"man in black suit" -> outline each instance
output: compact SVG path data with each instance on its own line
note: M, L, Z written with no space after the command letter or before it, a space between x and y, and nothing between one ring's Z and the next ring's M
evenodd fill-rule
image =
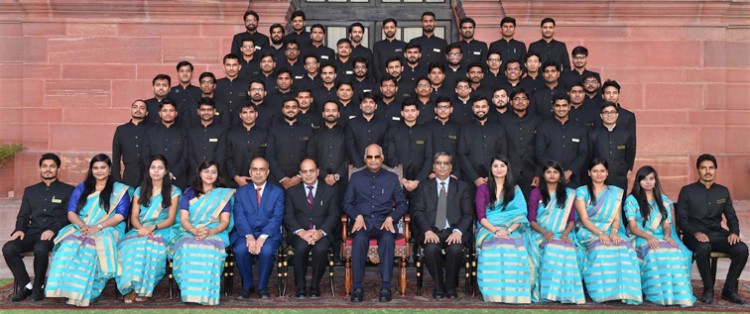
M300 163L300 173L302 184L290 188L286 194L284 223L290 235L289 241L293 248L294 254L293 262L296 291L295 297L299 299L320 297L319 282L325 271L328 250L332 243L332 238L337 220L340 215L335 188L318 182L319 170L315 162L311 159L305 159ZM312 259L312 278L311 287L307 289L305 278L307 271L308 257L311 253Z
M472 221L472 201L469 187L466 183L451 178L452 166L452 156L444 152L437 152L433 159L433 171L437 176L420 187L414 209L414 220L418 229L416 242L424 245L425 263L434 281L433 298L440 299L444 297L453 298L457 297L458 274L460 269L461 250L470 235L470 229ZM445 257L440 251L445 250ZM445 266L445 277L442 271Z

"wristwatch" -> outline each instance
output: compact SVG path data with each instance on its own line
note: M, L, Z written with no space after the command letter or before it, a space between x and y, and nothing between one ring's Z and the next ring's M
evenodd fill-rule
M335 181L337 181L337 183L340 179L340 175L338 174L334 174L333 176Z
M103 225L100 223L99 223L95 226L99 229L102 230L103 229Z

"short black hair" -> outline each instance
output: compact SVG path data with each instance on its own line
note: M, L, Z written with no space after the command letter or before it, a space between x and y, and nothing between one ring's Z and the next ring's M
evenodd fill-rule
M512 17L507 16L503 18L500 23L501 26L507 23L511 23L515 28L516 24L516 19Z
M274 29L279 28L281 29L283 35L284 34L286 33L286 30L281 24L277 23L273 23L269 28L269 34L273 32Z
M459 27L465 23L471 23L473 27L476 27L476 23L475 20L469 17L465 17L460 20Z
M166 99L161 99L163 100L159 103L159 107L160 109L164 107L162 106L168 105L172 105L176 110L176 105L174 101L169 98L164 98Z
M321 31L325 34L326 34L326 30L324 26L321 24L315 24L310 27L310 32L317 28L321 29Z
M549 67L554 67L558 72L562 69L560 69L560 64L556 63L552 61L548 60L543 63L542 68L541 66L542 71L544 71Z
M696 169L698 169L699 168L701 163L705 161L711 161L714 165L714 167L718 169L718 164L716 160L715 156L714 156L710 154L702 154L697 158L696 165Z
M434 20L435 16L435 13L430 11L426 11L422 13L420 20L422 20L425 16L429 16L433 17Z
M199 77L199 82L202 80L207 77L211 78L213 81L213 83L216 83L216 79L215 75L211 72L202 72Z
M621 89L621 87L617 81L613 80L606 80L602 85L601 90L603 91L608 87L612 87L616 88L616 89L619 93Z
M199 104L198 102L198 108L203 105L208 105L214 108L216 108L216 105L214 99L209 97L203 97L200 100Z
M300 10L299 10L292 12L290 19L291 20L295 19L297 17L302 17L303 20L306 20L306 16L304 12Z
M56 165L59 168L61 164L61 160L59 156L53 153L44 153L39 160L39 166L41 167L42 164L44 160L52 160Z
M420 53L422 50L421 45L418 43L414 42L411 42L407 43L404 49L404 53L407 50L416 48L417 49L418 49Z
M397 21L393 18L387 18L383 20L382 24L383 28L386 24L390 23L394 23L394 24L397 28L398 24Z
M181 61L176 65L176 69L178 72L180 68L186 66L188 66L189 67L191 72L195 69L194 68L193 64L188 61L184 60L182 61Z
M406 107L413 106L417 108L418 110L418 105L415 99L409 97L405 99L404 99L401 104L401 110L403 111Z
M350 33L352 32L354 27L360 27L363 31L364 33L365 28L363 24L359 22L354 22L356 23L352 23L348 28L348 33Z
M566 104L570 104L570 98L568 94L566 93L556 93L553 97L553 104L558 100L564 100L568 103Z
M445 71L445 67L442 63L438 62L433 62L428 65L428 73L432 71L434 68L438 68L439 69L444 73L447 71Z
M246 20L249 15L252 15L259 23L259 15L253 10L249 10L245 12L243 16L243 21Z
M554 19L550 17L543 18L540 24L540 27L547 23L552 23L554 27L555 25L556 27L556 23Z
M266 82L260 79L253 79L249 82L248 87L248 88L253 84L262 84L264 91L266 87Z
M229 53L224 56L222 60L222 64L227 63L225 62L229 59L234 59L238 61L239 63L240 58L239 56L233 53Z
M154 85L156 81L161 80L166 80L171 87L171 78L169 75L165 74L157 74L152 80L152 86Z
M524 59L524 63L528 62L528 59L533 56L537 57L537 58L541 63L541 57L539 53L535 52L529 52L525 55Z
M572 50L571 54L572 56L581 55L588 56L589 53L587 48L586 48L582 46L577 46Z

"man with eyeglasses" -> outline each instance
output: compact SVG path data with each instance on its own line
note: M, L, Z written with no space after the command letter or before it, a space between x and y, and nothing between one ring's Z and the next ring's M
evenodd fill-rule
M485 62L487 66L483 76L483 84L489 86L500 86L505 84L506 80L504 74L502 70L504 64L500 52L491 50L487 55Z
M459 78L466 78L467 69L463 63L463 55L461 51L461 47L457 43L453 43L446 47L445 73L445 77L444 84L446 88L451 89L455 87L456 81Z
M386 61L392 57L401 57L405 52L406 43L400 40L396 39L398 28L397 21L392 18L388 18L383 20L382 24L384 39L375 43L373 46L373 62L371 65L371 69L373 69L374 75L377 80L381 79L385 73L383 70L386 65Z
M451 116L452 120L460 124L466 124L472 120L472 106L471 102L472 92L468 78L463 78L456 81L455 93L451 101L453 109Z
M298 42L294 40L290 40L285 43L284 54L285 57L278 63L278 68L285 68L291 71L293 79L297 82L304 78L305 73L309 73L306 63L307 59L307 55L300 58L301 52Z
M583 76L586 74L593 74L599 80L601 80L599 73L586 69L588 53L588 49L582 46L578 46L573 49L571 53L573 60L573 69L563 72L561 76L561 80L568 89L572 84L577 83L582 83Z
M463 179L474 190L481 185L486 183L490 174L489 161L499 154L507 156L508 152L508 141L506 133L502 126L489 119L488 114L490 109L489 100L482 96L477 96L472 99L472 110L474 118L471 122L462 125L460 136L458 143L458 155L460 159L462 169Z
M351 221L352 252L353 288L351 295L351 301L357 303L362 302L364 298L363 281L365 266L370 239L377 239L378 245L378 258L380 266L381 283L379 297L379 302L390 302L392 297L390 285L393 270L395 243L395 238L398 231L396 224L407 211L406 201L397 175L382 168L384 157L383 149L378 144L370 144L363 149L360 164L365 164L367 168L353 173L345 193L343 210Z
M509 60L525 60L526 51L526 47L524 42L516 40L514 37L516 26L516 18L506 16L500 21L501 31L501 39L491 43L489 47L489 51L496 51L500 52L502 60L506 60L506 63L502 67L505 69Z
M434 112L435 103L434 101L435 97L433 96L431 87L430 82L427 78L423 77L423 78L418 79L416 88L415 89L416 98L415 99L417 104L418 110L420 114L417 121L418 124L423 124L430 121L434 120L435 117Z
M355 96L358 97L364 92L373 92L376 88L376 84L369 72L369 65L366 59L361 57L354 58L354 77L351 81Z
M436 21L436 17L434 13L428 11L423 13L421 17L422 31L422 36L413 39L409 42L419 44L422 49L422 59L426 64L435 63L433 62L441 63L443 58L447 43L444 39L438 37L434 34Z
M458 43L459 44L466 63L480 63L487 59L487 45L485 42L474 39L474 35L476 26L476 22L471 17L466 17L459 20L461 39Z
M601 82L600 78L593 73L584 73L582 76L582 85L584 89L586 96L584 100L584 104L589 105L594 108L599 108L603 104L604 100L601 94Z
M230 115L230 109L224 101L217 99L215 91L216 90L217 82L213 73L209 72L203 72L199 77L199 86L201 93L199 101L191 110L189 117L190 121L186 128L192 128L201 125L201 120L200 113L195 109L202 98L210 98L214 100L214 105L215 115L213 119L213 122L226 128L228 128L234 125L239 125L239 118Z
M432 136L433 152L445 152L453 156L457 156L458 139L461 126L451 118L453 110L454 109L449 98L441 96L436 98L435 113L436 118L429 122L425 123L425 127ZM452 175L460 179L461 174L459 165L458 158L451 158L453 167ZM431 173L429 177L430 179L434 178L435 173Z
M618 113L616 105L611 102L605 102L600 111L600 115L602 123L590 132L591 158L604 158L608 163L608 175L607 179L608 183L627 190L628 178L633 169L635 157L635 141L630 134L624 127L617 125Z
M257 113L257 117L254 124L259 128L269 130L272 123L275 119L275 115L280 114L279 106L275 106L265 101L266 95L267 95L265 81L257 79L250 81L249 86L248 94L250 98L250 102L254 107Z
M295 75L294 84L298 89L309 89L314 90L322 87L323 85L322 81L320 77L319 65L320 65L318 57L314 55L308 55L304 57L304 68L305 72L302 76L298 78Z
M263 50L269 48L269 38L256 30L259 24L259 16L254 10L248 10L243 15L243 19L246 31L234 35L232 42L231 53L238 55L242 55L241 47L244 39L251 39L256 47L255 50Z
M434 283L434 287L432 295L434 299L451 298L457 298L458 277L462 259L461 251L471 234L471 226L473 218L472 195L468 185L451 177L453 168L452 155L444 152L439 152L434 155L432 166L435 177L426 182L417 192L416 201L413 212L416 235L416 243L420 243L424 248L425 263Z
M363 93L360 103L361 114L348 122L346 143L348 156L353 165L358 168L365 166L365 161L357 156L364 156L365 150L368 145L375 144L381 147L385 146L386 142L386 137L389 126L389 122L382 118L378 117L375 113L377 109L376 97L371 93Z
M567 187L574 188L580 186L583 169L588 157L589 148L587 131L583 126L571 121L569 116L570 108L570 97L566 94L558 94L554 96L553 105L553 117L544 119L538 124L535 143L535 153L540 166L550 160L559 162L563 168L563 174L567 182Z
M528 113L529 97L526 91L522 89L518 90L510 93L511 104L512 108L508 113L500 116L500 122L504 127L508 137L509 156L510 162L513 166L512 173L522 191L527 198L530 194L531 190L539 185L541 172L541 168L537 161L535 150L537 127L541 121L540 117Z
M249 80L260 74L260 67L258 58L255 57L256 46L255 45L252 38L243 39L240 49L241 51L239 62L240 60L241 69L239 75L240 79Z

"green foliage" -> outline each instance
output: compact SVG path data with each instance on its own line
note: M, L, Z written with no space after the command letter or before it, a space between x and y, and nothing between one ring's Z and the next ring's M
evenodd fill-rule
M12 159L15 154L20 152L24 150L26 148L21 144L1 144L0 147L0 168L2 168L5 163L6 162L11 159Z

